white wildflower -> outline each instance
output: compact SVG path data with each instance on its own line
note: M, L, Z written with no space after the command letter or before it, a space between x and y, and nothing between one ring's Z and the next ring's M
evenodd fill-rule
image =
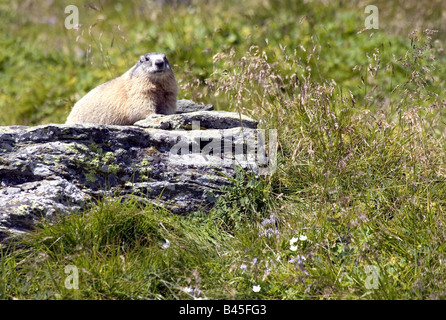
M166 239L164 240L166 241L161 247L162 249L166 249L169 248L170 244L170 241Z
M182 287L182 291L186 293L186 294L193 295L194 291L194 289L190 287L184 287L183 289Z

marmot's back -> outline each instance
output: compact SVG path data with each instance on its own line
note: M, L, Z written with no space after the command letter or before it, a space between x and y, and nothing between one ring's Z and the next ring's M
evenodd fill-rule
M150 53L140 57L137 64L121 76L99 86L92 90L75 104L66 122L67 124L82 123L110 124L119 125L131 125L137 121L141 120L152 114L173 114L176 110L176 104L178 92L176 80L172 69L164 54L158 53Z

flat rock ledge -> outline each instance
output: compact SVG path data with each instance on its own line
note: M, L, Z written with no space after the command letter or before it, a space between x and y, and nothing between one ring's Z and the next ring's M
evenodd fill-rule
M200 105L188 100L178 100L178 114L163 116L152 116L131 126L50 124L32 127L18 126L0 127L0 243L12 236L29 231L42 216L48 220L59 215L68 214L81 210L93 204L95 200L107 195L118 197L136 197L145 202L151 202L165 207L178 215L199 210L209 211L221 193L220 188L231 183L229 178L235 177L235 168L239 166L258 175L268 164L261 133L257 128L257 122L250 118L233 112L213 111L213 105Z

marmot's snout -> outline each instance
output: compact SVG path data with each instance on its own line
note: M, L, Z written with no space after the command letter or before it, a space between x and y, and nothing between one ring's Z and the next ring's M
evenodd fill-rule
M139 61L135 67L135 69L142 67L143 70L149 74L161 74L167 71L172 71L171 67L167 59L165 54L159 53L150 53L145 55L141 56Z
M164 61L165 60L159 59L158 59L154 61L154 65L159 69L164 69L165 64Z

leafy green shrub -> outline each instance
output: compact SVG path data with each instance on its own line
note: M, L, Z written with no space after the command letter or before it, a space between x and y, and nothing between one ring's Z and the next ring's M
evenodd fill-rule
M267 179L261 177L257 177L253 174L245 171L238 166L236 169L236 177L231 179L232 185L221 187L222 194L219 198L211 213L212 217L220 221L224 230L233 231L239 231L248 225L259 222L267 216L269 211L273 208L271 191L271 186Z

